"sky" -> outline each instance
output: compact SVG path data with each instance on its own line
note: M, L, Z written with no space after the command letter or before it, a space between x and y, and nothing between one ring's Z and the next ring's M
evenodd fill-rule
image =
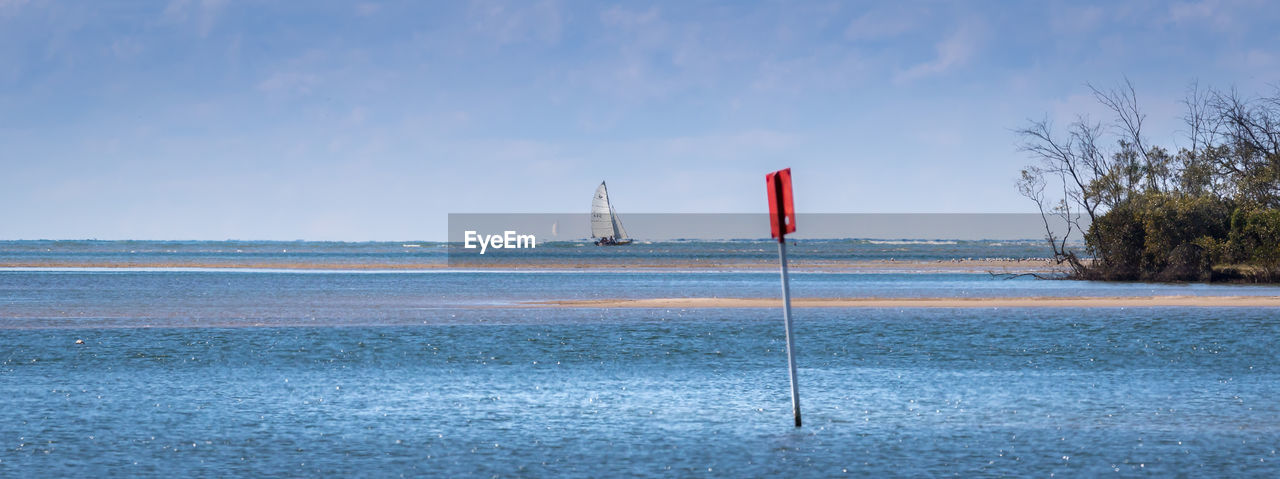
M1109 87L1130 79L1148 116L1149 142L1176 147L1183 144L1180 101L1192 82L1254 95L1275 93L1280 77L1280 3L1263 1L939 2L759 2L391 1L381 2L178 0L168 2L0 0L0 239L82 239L443 240L449 213L585 213L597 183L606 179L619 213L765 212L764 173L793 167L796 209L808 213L991 213L1036 211L1013 187L1028 159L1012 129L1046 117L1061 127L1081 113L1107 122L1086 85Z

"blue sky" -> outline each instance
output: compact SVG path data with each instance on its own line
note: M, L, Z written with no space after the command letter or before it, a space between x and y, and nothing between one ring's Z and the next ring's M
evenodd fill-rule
M606 178L620 212L753 212L765 210L763 174L778 168L793 167L797 208L803 212L1034 212L1012 186L1027 158L1016 150L1012 129L1044 115L1063 124L1079 113L1101 114L1084 84L1114 85L1126 76L1136 84L1154 142L1178 145L1181 96L1191 82L1268 94L1280 80L1280 6L1270 2L698 2L622 3L557 1L255 2L180 0L169 2L71 2L0 0L0 238L410 240L443 238L449 212L585 212L596 183Z

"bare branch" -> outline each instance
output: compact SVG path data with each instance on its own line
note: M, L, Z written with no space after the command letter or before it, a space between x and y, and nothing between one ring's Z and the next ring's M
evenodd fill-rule
M1146 188L1153 190L1158 190L1155 177L1151 172L1155 169L1144 140L1142 131L1145 115L1141 113L1136 94L1136 90L1130 80L1125 77L1123 86L1105 91L1101 90L1091 84L1087 85L1099 102L1111 110L1117 117L1117 126L1122 132L1123 140L1131 144L1142 158L1144 167L1143 176L1146 180Z

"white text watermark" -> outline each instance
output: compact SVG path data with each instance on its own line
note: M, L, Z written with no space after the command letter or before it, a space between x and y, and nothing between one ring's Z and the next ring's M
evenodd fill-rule
M480 248L480 254L484 254L488 248L504 249L536 248L536 237L532 234L519 234L515 231L511 230L504 231L503 234L485 235L480 235L475 231L469 230L464 233L464 248L469 249Z

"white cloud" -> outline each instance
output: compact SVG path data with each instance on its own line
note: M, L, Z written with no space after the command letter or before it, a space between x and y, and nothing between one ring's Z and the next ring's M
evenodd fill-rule
M894 37L909 32L917 27L916 19L919 15L908 12L898 11L894 12L872 11L857 17L847 26L844 32L845 38L851 40L874 40Z
M161 16L163 22L173 24L188 24L193 23L200 37L206 37L212 31L223 8L227 5L227 0L172 0L166 7Z
M870 68L870 63L858 50L833 48L815 51L808 55L763 60L759 62L750 85L753 90L772 94L780 93L803 94L817 90L824 91L842 91L862 82Z
M1275 62L1275 56L1271 53L1267 51L1259 49L1250 49L1245 55L1244 61L1245 65L1251 68L1267 68L1273 66Z
M1202 1L1200 2L1180 2L1170 5L1169 10L1169 17L1173 22L1196 21L1217 16L1214 11L1214 6L1208 1Z
M28 0L0 0L0 18L6 18L14 16L21 10L24 5L28 3Z
M167 4L165 10L161 13L162 18L165 22L176 23L181 23L186 21L189 15L188 12L190 0L173 0Z
M381 9L381 5L376 3L364 2L356 5L355 7L357 15L362 16L370 16L378 13Z
M659 140L638 149L659 152L663 157L712 159L719 160L732 160L759 155L763 152L785 151L796 144L798 139L796 135L788 132L760 129L753 129L728 133L668 138Z
M925 77L941 74L964 65L976 54L980 40L977 27L972 22L963 25L949 36L935 45L936 57L929 61L915 65L901 72L897 77L897 81L910 81Z
M278 93L304 96L310 94L320 82L320 77L314 73L289 71L274 72L256 86L258 90L268 93Z
M559 5L552 1L529 2L494 0L471 0L468 15L473 31L490 38L501 45L534 41L550 44L557 43L561 34L562 20Z
M1244 10L1251 10L1257 5L1247 5L1255 2L1233 2L1225 0L1203 0L1196 2L1180 2L1170 5L1168 12L1168 17L1171 22L1182 24L1196 24L1207 25L1218 30L1230 30L1237 24L1235 20L1236 7L1245 7Z
M142 52L143 48L142 44L135 38L128 37L124 38L119 38L113 41L111 45L111 50L117 59L126 60L136 57Z
M631 28L643 27L651 25L659 19L659 10L655 7L642 12L634 12L628 11L619 6L614 6L601 13L600 17L602 22L607 25Z
M567 83L622 99L639 101L666 97L671 94L710 83L709 77L730 53L725 51L708 51L699 29L667 21L656 8L639 11L631 11L615 6L600 12L598 18L605 31L598 42L610 46L613 53L592 62L585 62L563 73ZM596 118L592 120L610 122L608 118Z
M1062 34L1084 34L1098 28L1104 19L1104 10L1097 6L1090 6L1079 8L1071 6L1054 10L1050 19L1050 25L1053 31Z

